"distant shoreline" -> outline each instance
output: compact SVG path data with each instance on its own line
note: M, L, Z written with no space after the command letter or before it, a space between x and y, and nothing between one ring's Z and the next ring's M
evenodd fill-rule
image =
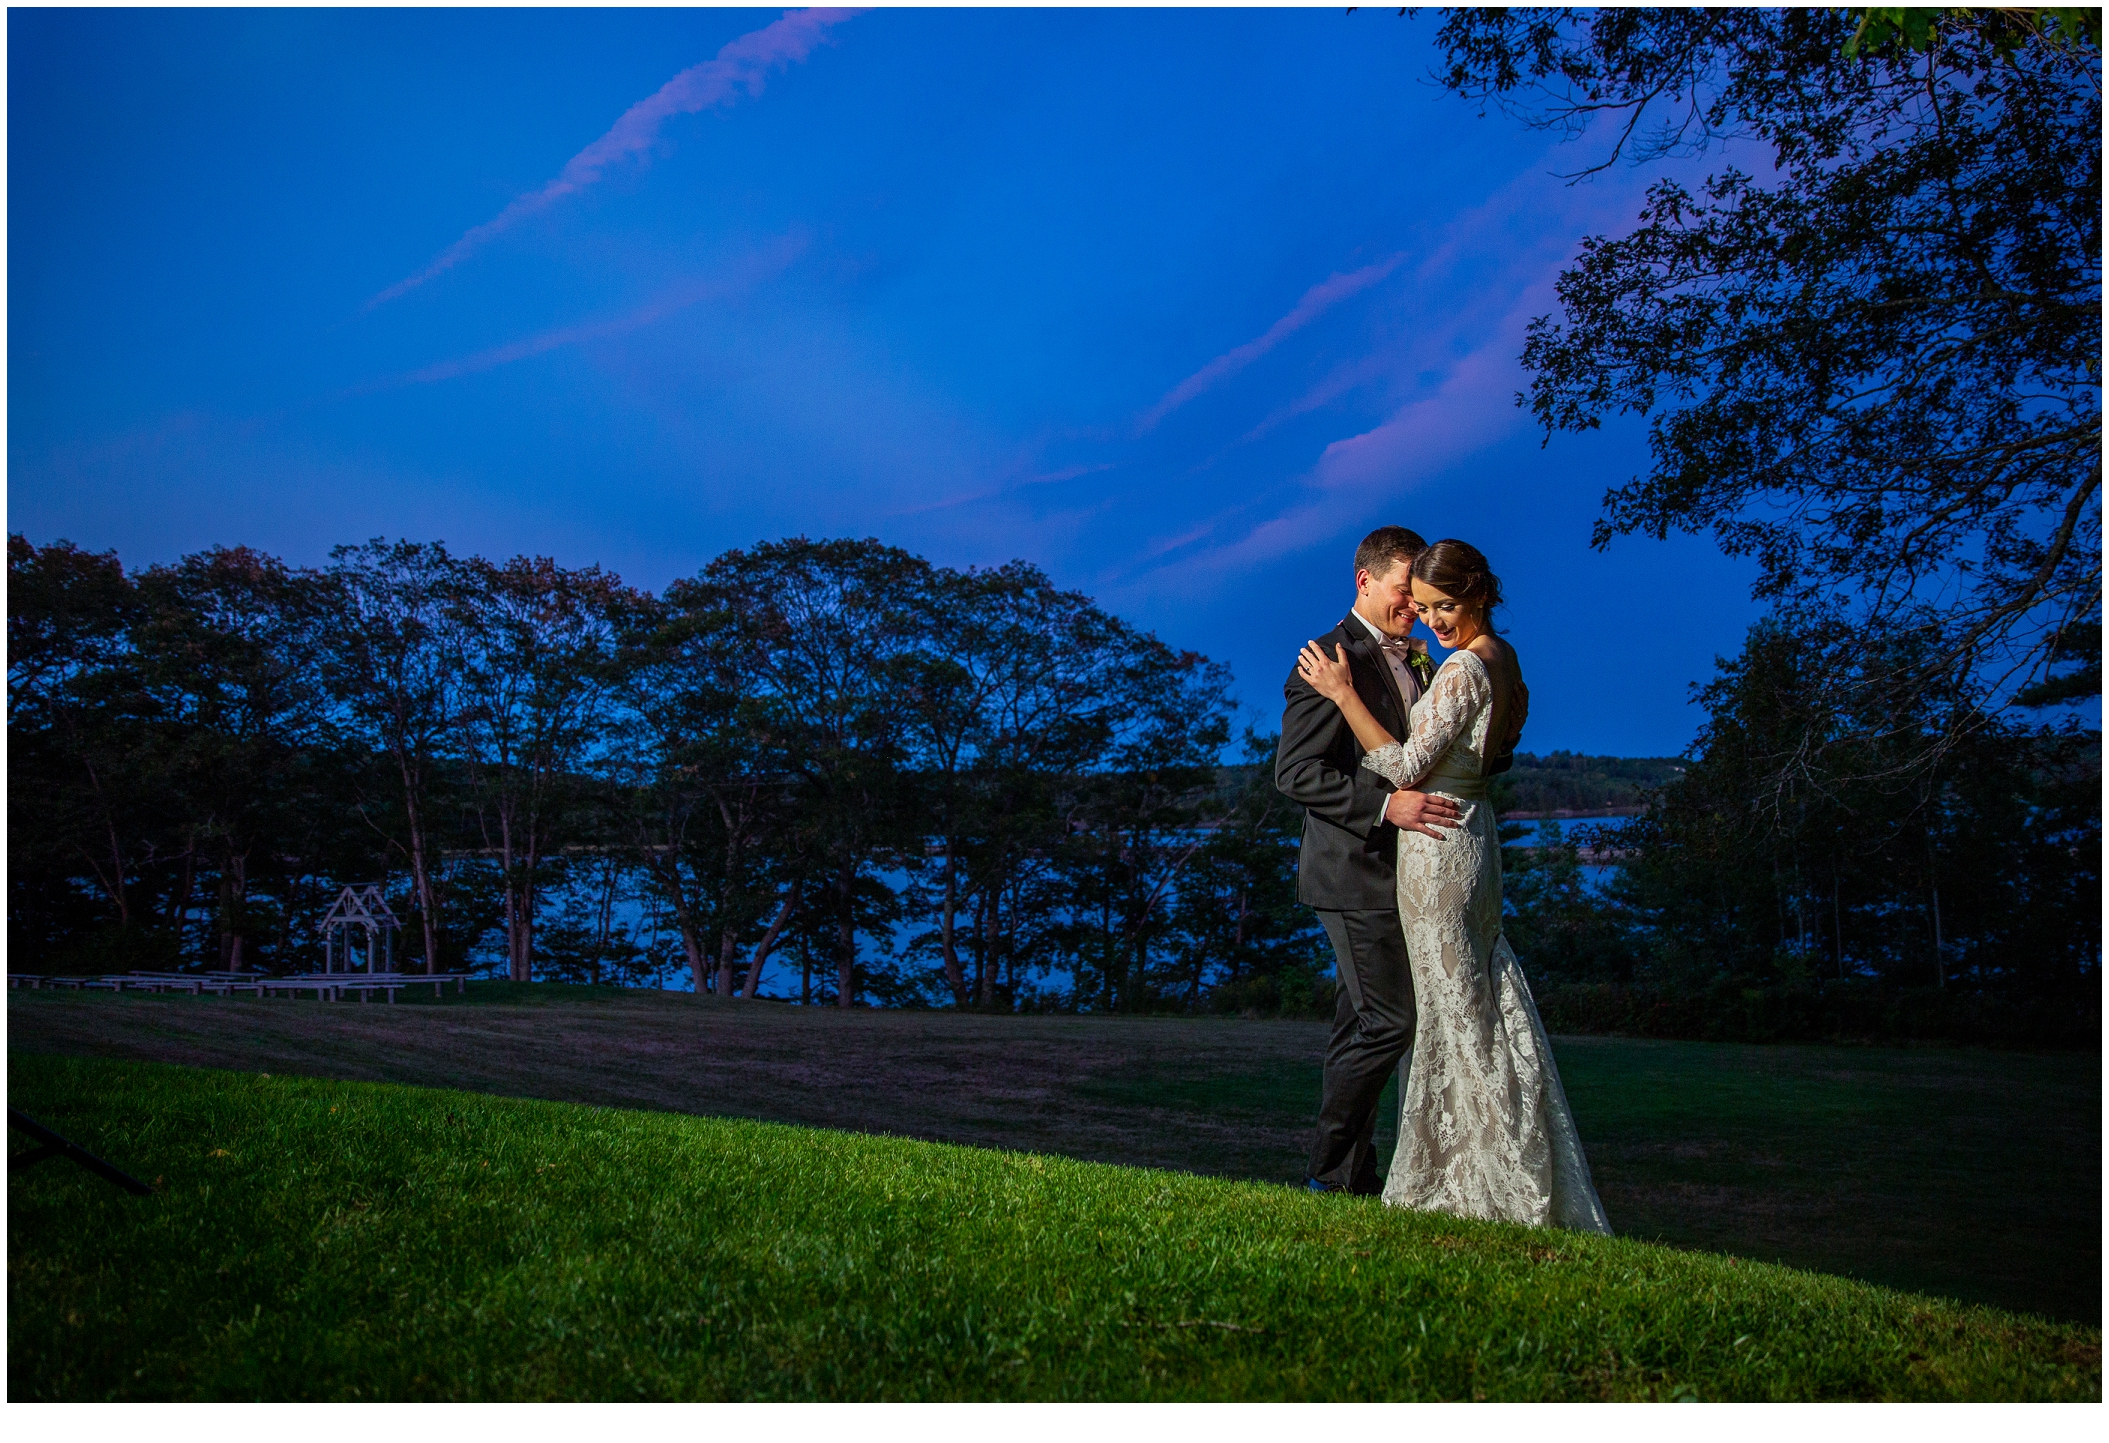
M1569 809L1500 811L1501 819L1508 821L1532 821L1636 817L1644 814L1645 807L1634 805L1587 809Z

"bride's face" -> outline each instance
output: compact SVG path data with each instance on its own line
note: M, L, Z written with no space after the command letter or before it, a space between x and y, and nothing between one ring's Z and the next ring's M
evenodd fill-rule
M1454 597L1416 578L1412 583L1412 594L1422 621L1426 623L1444 649L1455 650L1467 645L1484 631L1484 618L1479 604Z

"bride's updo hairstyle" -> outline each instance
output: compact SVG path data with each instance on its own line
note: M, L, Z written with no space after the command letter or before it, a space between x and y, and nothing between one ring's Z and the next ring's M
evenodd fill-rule
M1428 546L1413 560L1411 577L1458 599L1479 606L1482 624L1490 628L1492 612L1502 603L1499 579L1492 573L1484 555L1469 543L1455 539L1442 539Z

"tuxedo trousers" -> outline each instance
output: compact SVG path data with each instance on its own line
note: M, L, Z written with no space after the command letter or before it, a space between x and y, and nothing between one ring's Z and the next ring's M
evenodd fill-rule
M1336 953L1339 983L1333 1027L1324 1062L1321 1106L1307 1176L1326 1187L1361 1195L1381 1194L1372 1137L1384 1086L1414 1042L1416 1005L1402 921L1396 909L1317 912Z

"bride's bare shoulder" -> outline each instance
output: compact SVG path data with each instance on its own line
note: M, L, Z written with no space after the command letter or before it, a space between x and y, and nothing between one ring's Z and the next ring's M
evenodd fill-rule
M1491 632L1482 632L1468 643L1466 649L1490 666L1516 667L1518 663L1515 649L1504 639Z
M1514 648L1505 640L1487 631L1474 639L1466 646L1485 666L1490 674L1511 682L1520 681L1522 676L1520 661Z

